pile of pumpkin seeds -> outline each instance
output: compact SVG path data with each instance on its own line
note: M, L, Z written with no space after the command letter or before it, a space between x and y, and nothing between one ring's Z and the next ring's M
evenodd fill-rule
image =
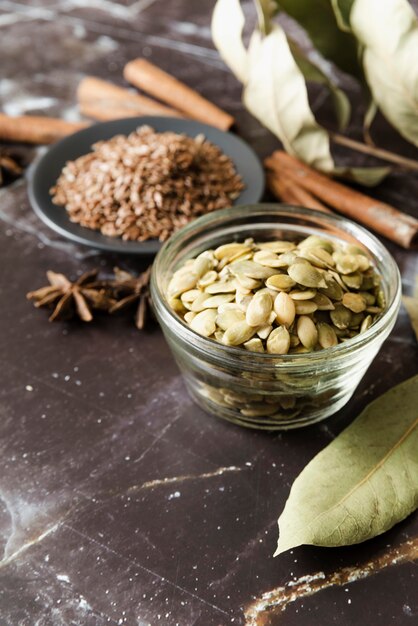
M365 250L355 245L341 243L312 234L299 242L276 240L256 243L252 239L224 244L213 250L206 250L193 259L189 259L174 273L168 286L167 299L170 305L193 330L205 337L211 338L227 346L240 346L249 351L280 355L305 353L333 347L367 330L385 309L385 299L379 276Z

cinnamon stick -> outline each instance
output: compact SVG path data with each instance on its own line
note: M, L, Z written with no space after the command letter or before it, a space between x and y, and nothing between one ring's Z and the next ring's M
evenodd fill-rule
M59 119L40 116L20 116L12 117L0 112L0 139L10 141L21 142L35 144L50 144L87 126L87 122L70 122Z
M375 199L335 181L324 175L317 172L294 157L282 151L275 151L273 155L265 160L266 167L271 170L285 175L306 190L341 213L364 224L379 233L407 249L418 245L418 220L400 211L388 204Z
M294 182L279 175L275 172L270 172L267 176L267 185L270 191L279 199L290 204L294 204L308 208L315 209L327 213L331 213L330 209L320 202L311 194L303 188L298 186Z
M167 107L147 97L133 93L128 90L103 80L90 76L86 76L80 83L77 90L77 96L79 104L79 109L82 114L86 116L94 119L103 121L107 120L145 115L157 115L178 117L182 117L181 113L169 107Z
M139 58L128 63L124 69L124 77L128 82L181 111L187 116L224 130L230 129L234 122L233 117L207 100L191 88L143 58Z

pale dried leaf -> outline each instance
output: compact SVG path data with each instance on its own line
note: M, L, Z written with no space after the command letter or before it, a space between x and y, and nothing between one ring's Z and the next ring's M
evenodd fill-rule
M391 389L370 404L354 422L312 460L295 480L279 522L280 533L276 555L303 544L331 547L356 544L383 533L416 509L418 505L418 375Z

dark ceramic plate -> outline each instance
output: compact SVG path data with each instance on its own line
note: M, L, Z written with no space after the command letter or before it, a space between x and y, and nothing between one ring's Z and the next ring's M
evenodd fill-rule
M208 140L215 144L232 159L245 184L245 189L233 204L248 204L257 203L261 198L264 188L264 173L259 159L246 143L238 137L205 124L195 121L164 117L145 116L111 121L95 124L72 135L51 146L48 150L31 168L29 174L29 195L32 206L39 217L51 228L60 234L78 243L114 252L141 254L155 254L162 245L156 239L143 242L124 241L119 238L106 237L99 232L88 229L71 222L64 207L53 205L49 190L55 183L66 162L75 159L91 150L91 145L98 141L109 139L117 134L128 134L141 125L146 124L161 132L168 130L193 136L203 133Z

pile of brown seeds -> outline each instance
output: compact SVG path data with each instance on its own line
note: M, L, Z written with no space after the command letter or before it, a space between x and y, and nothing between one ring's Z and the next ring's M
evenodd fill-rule
M96 143L93 147L93 151L71 162L67 163L51 193L55 204L65 206L71 220L88 228L101 231L106 236L121 237L125 240L143 241L152 238L167 239L171 233L198 216L214 210L229 207L244 188L241 178L236 172L232 161L217 147L200 135L194 138L172 132L156 133L151 127L142 126L128 136L118 135L109 140Z
M303 353L335 346L368 329L385 308L385 299L378 275L365 251L354 245L345 245L313 235L297 243L284 241L229 243L212 250L205 251L194 259L189 259L173 276L168 287L167 297L170 305L193 330L206 337L212 338L228 346L241 346L250 351L282 355Z

